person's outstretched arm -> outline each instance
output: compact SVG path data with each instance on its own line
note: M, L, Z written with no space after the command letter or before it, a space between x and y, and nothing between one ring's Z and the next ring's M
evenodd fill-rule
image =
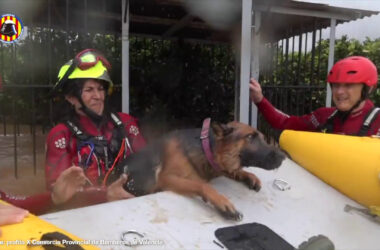
M301 116L291 116L282 112L274 107L263 95L261 85L254 79L250 79L250 95L251 99L256 105L258 109L268 123L274 128L283 130L284 129L289 129L307 131L316 131L319 125L324 123L332 112L331 109L322 108L315 111L310 114L305 115Z
M82 190L84 185L86 181L86 178L81 168L73 166L69 168L62 172L53 186L52 192L46 192L30 196L16 196L10 195L0 191L0 199L13 205L20 208L26 209L32 213L37 215L45 213L55 205L60 205L68 201L78 192Z

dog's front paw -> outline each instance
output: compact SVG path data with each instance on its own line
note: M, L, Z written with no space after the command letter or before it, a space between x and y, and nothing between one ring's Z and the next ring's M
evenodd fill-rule
M257 193L261 188L261 181L253 174L249 173L245 179L244 178L244 183L249 187L247 188L252 189L256 191Z
M219 211L224 218L230 220L241 221L243 218L243 214L236 210L235 211L225 210L227 211L220 210Z

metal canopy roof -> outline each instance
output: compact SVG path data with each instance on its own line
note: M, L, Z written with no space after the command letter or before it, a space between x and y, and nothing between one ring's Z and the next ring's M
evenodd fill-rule
M101 0L36 0L32 1L18 0L2 0L0 4L1 11L5 13L10 12L20 16L26 26L32 24L36 26L59 28L77 31L90 31L110 33L121 33L121 27L122 11L121 0L113 0L109 1ZM164 38L178 38L216 42L227 42L230 38L231 30L215 30L202 20L189 12L185 5L183 0L130 0L130 34L137 35ZM330 27L330 18L336 19L338 23L353 20L379 13L374 11L370 11L333 7L327 5L286 0L253 0L253 8L262 12L262 41L275 41L305 32L309 32L315 29ZM241 1L236 1L239 6Z

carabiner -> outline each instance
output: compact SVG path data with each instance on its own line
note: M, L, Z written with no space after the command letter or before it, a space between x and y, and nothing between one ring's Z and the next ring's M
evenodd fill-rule
M291 189L291 187L289 183L284 180L280 179L276 179L273 181L273 185L281 191L285 191Z

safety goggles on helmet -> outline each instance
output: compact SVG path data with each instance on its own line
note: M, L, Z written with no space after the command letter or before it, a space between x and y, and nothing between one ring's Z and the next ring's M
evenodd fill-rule
M111 66L107 59L100 53L97 51L93 49L86 49L77 54L75 58L74 59L73 65L74 65L82 70L86 70L94 66L100 61L101 61L108 71L111 69Z
M54 88L55 91L62 89L64 85L68 79L85 78L89 78L103 80L109 83L112 88L112 82L109 77L108 72L111 68L111 66L107 59L99 52L93 49L87 49L78 53L73 60L63 66L60 71L58 78L59 79Z

